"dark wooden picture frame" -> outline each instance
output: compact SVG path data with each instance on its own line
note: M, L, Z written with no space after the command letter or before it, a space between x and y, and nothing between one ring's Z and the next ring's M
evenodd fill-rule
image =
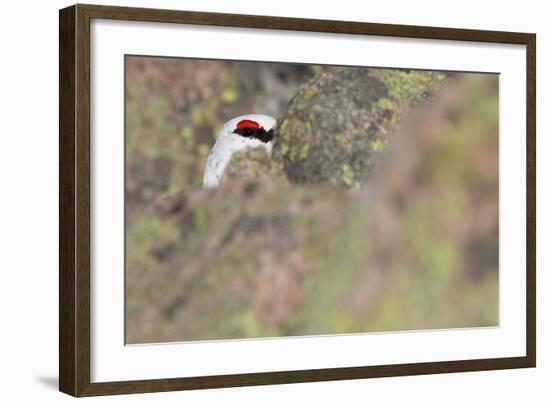
M62 392L75 396L86 396L272 384L367 378L532 367L536 364L536 295L535 236L536 196L535 179L536 61L535 57L536 39L535 34L335 21L243 15L84 5L79 4L60 10L59 23L60 69L59 73L60 91L59 115L60 131L60 188L59 215L60 221L59 360L59 387ZM202 25L354 34L414 38L518 44L526 46L527 98L526 140L527 144L526 289L526 356L501 358L322 369L130 381L92 383L90 379L90 295L90 57L90 21L95 18L118 20L195 24Z

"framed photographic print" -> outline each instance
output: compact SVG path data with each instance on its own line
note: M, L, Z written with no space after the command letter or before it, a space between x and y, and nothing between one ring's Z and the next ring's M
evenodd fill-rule
M76 5L60 11L60 391L76 396L85 396L531 367L535 366L535 34L85 5Z

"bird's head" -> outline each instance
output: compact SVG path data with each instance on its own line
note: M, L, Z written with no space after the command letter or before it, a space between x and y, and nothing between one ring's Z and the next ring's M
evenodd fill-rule
M276 121L272 116L257 114L250 114L237 117L227 122L222 129L221 135L234 136L235 139L244 139L244 142L253 146L254 144L259 145L258 141L266 145L272 142Z
M265 148L269 155L271 154L272 142L276 121L273 117L267 115L257 114L250 114L237 117L230 120L225 124L219 132L216 142L210 152L207 161L203 181L203 187L214 187L218 186L223 176L224 171L231 158L232 154L250 148L256 148L261 147Z

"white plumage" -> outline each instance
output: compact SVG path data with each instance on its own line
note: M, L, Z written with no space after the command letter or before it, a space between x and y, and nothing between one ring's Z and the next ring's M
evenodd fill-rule
M203 179L203 187L210 188L219 186L225 170L231 159L232 155L236 152L249 148L265 147L266 151L271 154L272 143L263 141L253 137L245 137L235 132L239 123L245 122L257 123L264 131L269 131L275 128L276 120L271 116L259 114L249 114L234 118L225 123L219 132L217 139L208 156Z

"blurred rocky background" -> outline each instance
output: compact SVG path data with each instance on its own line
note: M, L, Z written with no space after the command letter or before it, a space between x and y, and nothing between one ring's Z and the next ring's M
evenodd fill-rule
M286 64L138 57L126 58L126 342L137 343L487 326L498 325L498 75L380 69L366 69ZM206 157L224 121L246 113L265 113L279 118L272 159L259 149L235 155L220 189L200 189Z

